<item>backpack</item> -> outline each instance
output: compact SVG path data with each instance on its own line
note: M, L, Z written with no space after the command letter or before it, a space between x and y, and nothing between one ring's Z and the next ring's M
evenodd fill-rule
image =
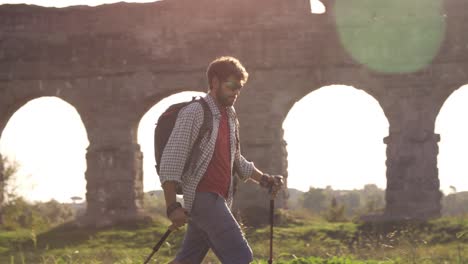
M158 118L154 133L154 146L156 166L157 173L159 174L162 154L175 125L180 110L192 103L201 103L204 113L204 119L197 138L192 148L191 153L184 166L184 173L186 172L193 161L198 159L200 147L199 146L201 140L205 134L211 131L212 127L212 114L207 103L204 99L193 97L191 101L173 104L163 112L163 114ZM177 194L183 194L179 185L177 188Z
M175 125L178 114L182 108L192 103L201 103L204 113L204 117L202 125L200 128L197 138L192 147L191 153L184 166L184 174L192 163L192 161L198 160L200 148L200 143L205 134L210 133L212 129L212 114L206 101L202 98L197 99L194 96L191 101L174 104L167 108L159 118L156 124L154 135L154 146L156 166L157 173L159 174L161 159L164 148L165 147ZM236 155L240 155L239 125L238 119L236 115L235 121L236 131L235 135L236 139ZM238 179L234 176L234 190L233 188L234 195L237 191ZM182 188L178 184L176 190L177 194L182 194Z

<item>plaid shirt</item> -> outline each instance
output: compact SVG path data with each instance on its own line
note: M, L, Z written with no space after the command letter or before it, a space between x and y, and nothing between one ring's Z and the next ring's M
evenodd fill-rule
M204 111L201 103L192 103L183 108L179 113L171 135L163 151L159 176L162 185L167 181L172 181L179 182L182 187L184 203L184 207L190 212L194 201L197 187L200 181L205 174L214 152L220 122L221 114L212 96L208 94L203 99L207 102L213 117L213 125L211 133L207 133L201 140L200 145L200 152L198 160L193 162L187 171L183 173L185 163L191 153L192 147L197 138L204 119ZM231 161L230 159L231 168L236 165L236 171L239 178L245 181L252 175L254 168L254 164L246 160L236 149L237 142L236 137L236 116L234 106L227 109L229 123L230 139ZM233 169L231 169L231 178L228 195L227 204L231 207L233 199Z

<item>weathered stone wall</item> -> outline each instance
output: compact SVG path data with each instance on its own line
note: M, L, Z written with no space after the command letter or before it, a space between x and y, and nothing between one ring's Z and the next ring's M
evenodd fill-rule
M357 62L342 45L335 21L335 1L325 1L328 11L324 14L310 14L309 0L197 0L167 0L148 4L116 4L93 7L74 7L59 9L20 5L0 5L0 131L4 128L12 114L29 100L43 96L56 96L75 106L87 130L90 144L87 155L87 190L88 216L106 223L138 216L142 200L142 154L136 140L137 126L142 116L155 104L168 95L187 90L205 91L206 84L204 72L208 63L217 56L229 54L237 57L246 65L251 77L237 105L241 126L242 149L245 156L254 161L260 169L276 174L287 174L287 155L283 138L282 123L293 104L315 89L332 84L345 84L364 90L378 100L390 122L389 135L385 140L387 147L387 202L386 215L398 218L438 216L440 212L440 199L437 162L439 136L434 134L435 119L443 103L452 92L467 82L468 41L467 4L462 0L446 0L440 11L440 18L444 20L445 30L440 49L430 65L410 73L379 73ZM257 203L266 208L267 200L248 190L257 187L246 185L240 192L249 198L237 200L241 209ZM372 50L376 55L392 52L388 49ZM359 7L349 6L349 17ZM365 29L369 24L352 25Z

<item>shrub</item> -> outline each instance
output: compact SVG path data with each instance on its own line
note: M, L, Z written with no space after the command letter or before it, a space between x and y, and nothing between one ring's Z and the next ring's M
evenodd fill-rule
M3 209L4 215L4 219L3 226L5 229L12 230L20 228L32 228L43 229L53 227L64 223L73 219L74 215L70 206L63 204L61 204L54 200L44 203L38 203L32 204L19 197L5 204Z
M336 198L333 198L330 206L325 215L325 219L330 222L342 222L347 221L344 214L345 210L345 209L344 205L338 205Z

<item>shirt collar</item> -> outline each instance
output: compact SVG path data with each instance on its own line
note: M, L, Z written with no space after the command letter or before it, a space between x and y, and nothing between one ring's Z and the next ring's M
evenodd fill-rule
M221 115L221 113L218 107L215 102L214 98L209 94L207 94L204 98L205 100L208 104L214 116L218 117L218 119ZM233 106L226 108L228 116L231 118L235 118L236 114L235 115L235 110Z

